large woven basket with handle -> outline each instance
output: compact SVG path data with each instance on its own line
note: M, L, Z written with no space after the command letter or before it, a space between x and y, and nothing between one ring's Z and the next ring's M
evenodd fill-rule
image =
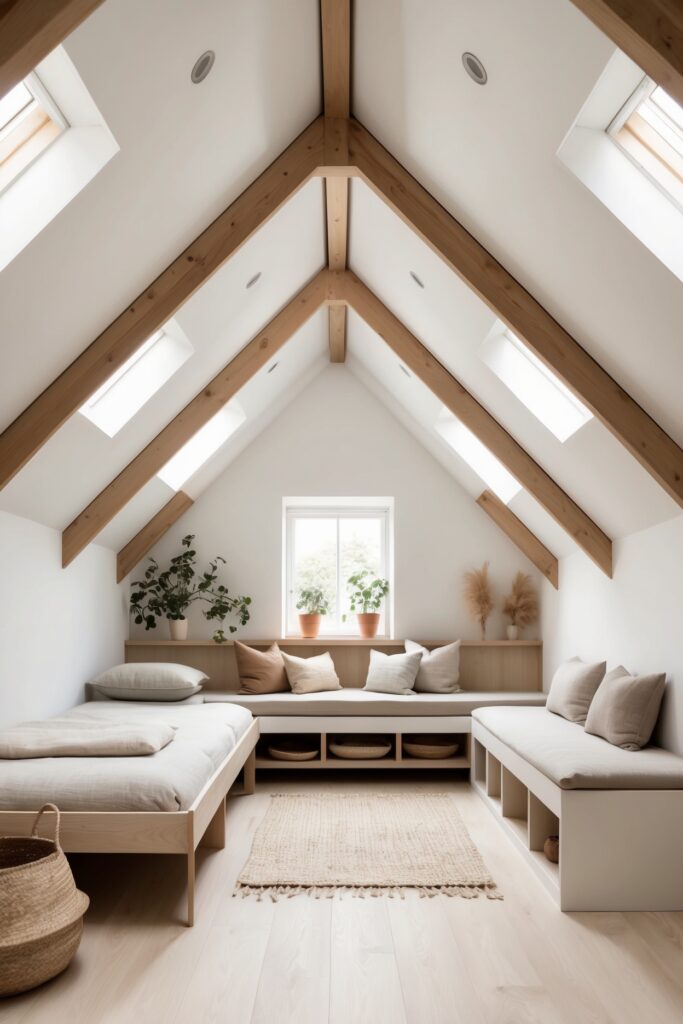
M0 837L0 996L12 995L34 987L57 975L68 966L79 945L83 927L83 917L90 899L77 889L70 867L59 843L60 813L54 804L45 804L37 814L30 837ZM56 813L55 840L40 838L37 834L40 818L47 809Z

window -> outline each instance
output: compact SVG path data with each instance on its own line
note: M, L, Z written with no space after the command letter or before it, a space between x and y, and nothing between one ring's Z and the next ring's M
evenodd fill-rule
M660 87L649 78L645 78L632 95L607 130L614 140L632 160L638 164L651 180L683 209L683 108Z
M19 83L0 99L0 192L8 185L25 169L31 164L62 131L66 125L64 119L34 73L24 81Z
M114 436L173 375L189 358L193 350L188 340L174 326L173 333L167 333L171 328L158 331L150 338L110 377L81 408L80 412L110 437Z
M285 499L285 590L284 601L285 635L299 634L297 596L301 588L321 587L327 600L329 612L321 621L321 635L358 635L355 613L351 613L347 585L348 576L366 568L375 575L389 580L390 590L382 608L378 635L391 636L391 540L393 504L392 499Z
M525 344L500 323L487 338L482 346L481 355L486 364L544 426L548 428L562 443L592 418L592 414Z
M199 430L171 459L157 474L159 478L176 491L214 454L243 423L246 417L238 403L234 402L222 409Z
M507 505L520 490L521 486L505 467L471 431L445 408L436 423L436 429L450 446L474 471L501 500Z

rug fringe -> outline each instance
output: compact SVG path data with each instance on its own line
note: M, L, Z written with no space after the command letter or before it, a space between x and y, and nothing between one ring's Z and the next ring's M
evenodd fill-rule
M503 895L495 885L485 884L468 886L463 885L407 886L383 886L365 885L361 886L339 885L320 885L288 884L254 885L238 882L232 897L248 898L254 896L258 902L267 896L273 902L277 902L280 897L289 898L300 895L307 895L316 899L349 896L353 898L376 898L383 897L405 899L406 892L415 892L422 898L432 898L436 896L459 897L473 900L482 896L492 900L504 900Z

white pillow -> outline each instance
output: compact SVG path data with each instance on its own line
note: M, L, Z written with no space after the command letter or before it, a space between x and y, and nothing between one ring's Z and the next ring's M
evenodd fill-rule
M202 682L209 678L202 672L192 667L179 664L149 662L151 663L131 663L115 666L96 677L91 684L98 692L112 699L135 701L180 701L200 691Z
M331 655L327 652L317 656L302 658L287 654L283 651L281 655L285 665L286 674L293 693L300 694L319 692L341 689L341 685L337 676Z
M409 695L414 693L414 687L422 656L421 651L402 654L388 655L371 648L369 670L364 690L396 695Z
M443 694L461 692L459 685L459 660L461 641L457 641L442 647L430 651L421 645L410 640L405 640L405 649L407 653L422 652L422 658L416 679L415 688L416 692L426 692Z

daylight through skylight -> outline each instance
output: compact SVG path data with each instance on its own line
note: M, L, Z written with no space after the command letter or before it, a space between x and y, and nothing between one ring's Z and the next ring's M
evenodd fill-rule
M435 425L437 430L449 445L471 468L505 504L509 503L515 495L521 491L521 486L505 467L471 431L447 410L444 408Z
M242 424L246 418L242 408L234 402L222 409L197 432L172 458L158 473L158 477L176 491L215 453Z
M683 108L660 87L646 77L607 129L615 141L633 161L637 163L646 174L683 209Z
M66 125L34 74L14 87L0 99L0 191L13 181L62 131Z

